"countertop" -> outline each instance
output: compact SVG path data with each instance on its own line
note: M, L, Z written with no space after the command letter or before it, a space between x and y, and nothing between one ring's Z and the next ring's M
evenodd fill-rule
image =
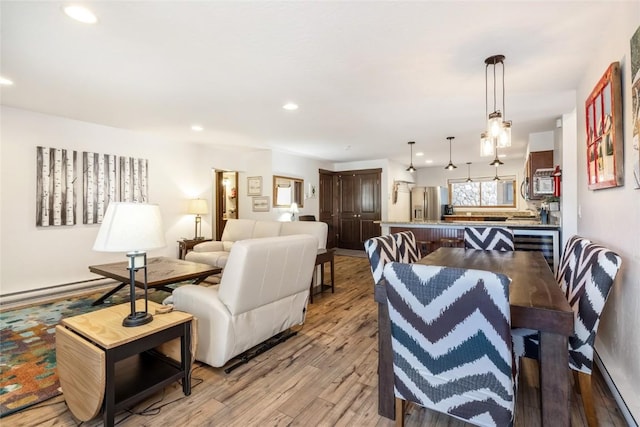
M458 228L468 226L500 226L509 228L526 229L536 229L559 230L560 226L556 224L540 224L539 221L531 220L519 220L497 221L442 221L380 221L381 226L394 226L424 228L434 227L441 228Z

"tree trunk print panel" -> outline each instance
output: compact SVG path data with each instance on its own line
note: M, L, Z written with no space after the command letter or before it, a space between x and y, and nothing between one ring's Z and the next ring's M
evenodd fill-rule
M84 191L83 196L83 224L101 224L109 202L116 200L116 156L89 152L83 152L83 158L84 165L83 174L83 187Z
M60 226L76 224L76 193L75 188L77 156L77 151L44 147L37 147L37 157L36 226Z

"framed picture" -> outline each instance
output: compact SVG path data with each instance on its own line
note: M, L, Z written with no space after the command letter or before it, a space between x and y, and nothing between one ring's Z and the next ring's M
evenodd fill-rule
M256 176L254 177L248 177L247 180L248 185L247 186L247 195L250 196L261 196L262 194L262 177L260 176Z
M253 197L252 200L252 211L255 212L269 212L270 208L269 196L261 196L259 197Z
M585 102L586 118L586 134L588 189L593 190L620 186L624 184L623 166L623 143L621 83L619 62L615 62L610 65Z

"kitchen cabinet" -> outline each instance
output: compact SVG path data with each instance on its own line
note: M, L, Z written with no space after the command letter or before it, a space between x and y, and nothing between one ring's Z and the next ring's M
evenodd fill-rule
M522 197L528 200L541 200L545 196L535 196L533 192L533 176L536 170L546 168L553 168L553 150L547 150L545 151L540 151L530 152L525 163L524 177L520 188Z

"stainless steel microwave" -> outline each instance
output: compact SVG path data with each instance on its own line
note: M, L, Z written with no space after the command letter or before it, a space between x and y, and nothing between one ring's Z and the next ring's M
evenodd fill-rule
M533 196L554 195L554 179L552 175L554 171L553 167L548 169L540 169L536 170L533 176Z

